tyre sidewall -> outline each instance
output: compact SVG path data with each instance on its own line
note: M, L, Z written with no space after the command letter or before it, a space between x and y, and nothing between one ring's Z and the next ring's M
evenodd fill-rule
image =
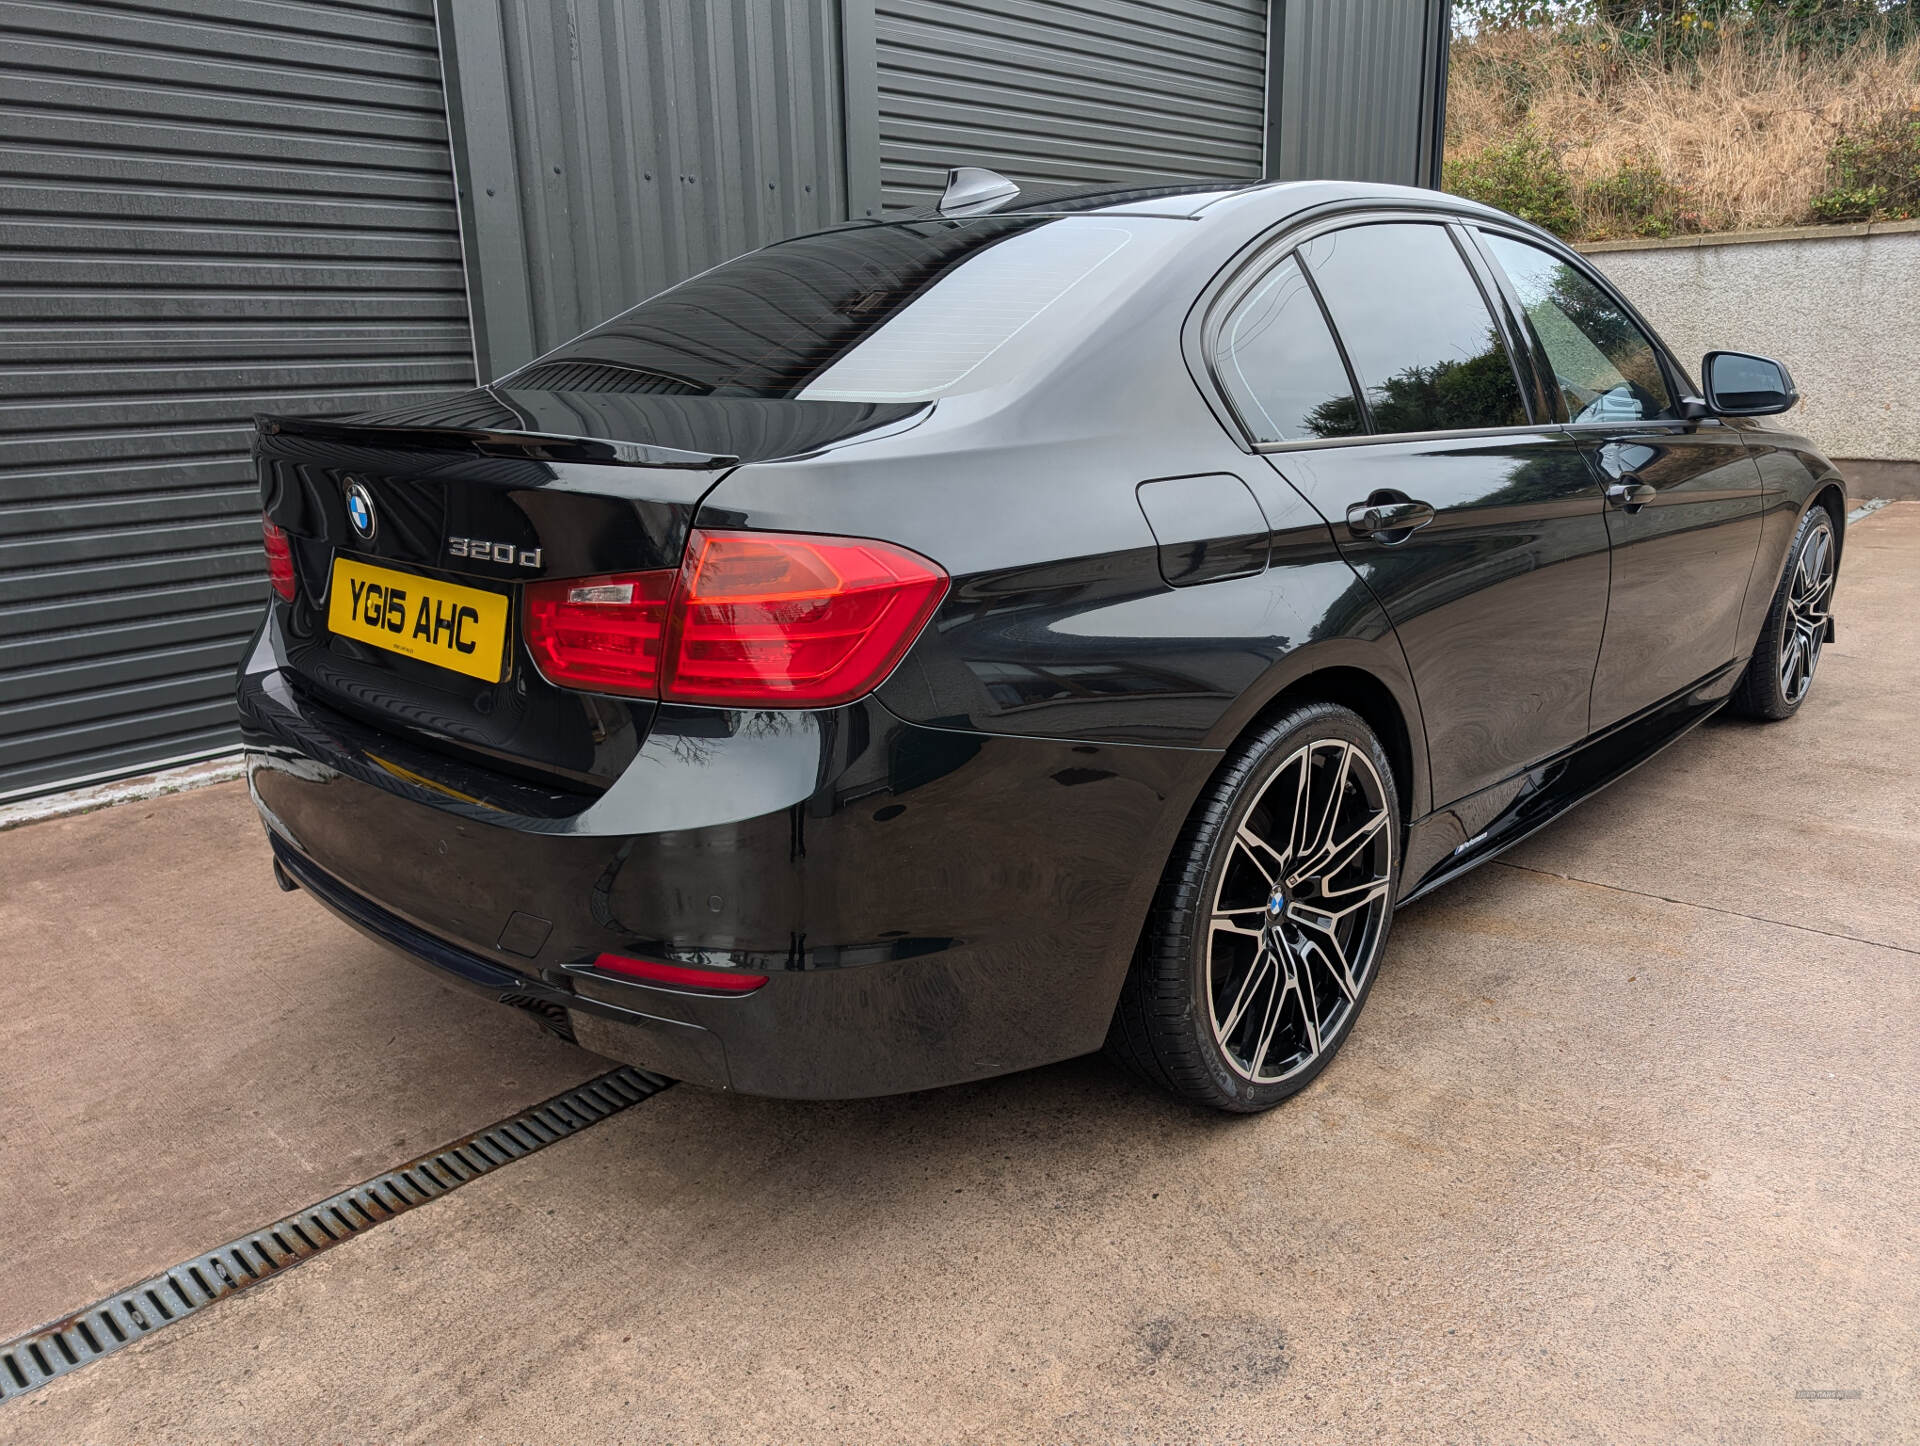
M1233 798L1214 826L1192 842L1209 853L1194 896L1177 898L1174 912L1183 924L1181 944L1186 959L1192 1005L1189 1020L1210 1085L1216 1090L1221 1108L1245 1113L1266 1110L1310 1084L1339 1051L1363 1010L1387 947L1393 916L1391 904L1383 918L1374 957L1355 1002L1336 1034L1307 1068L1283 1081L1261 1084L1246 1079L1230 1066L1213 1033L1207 951L1207 925L1234 834L1257 800L1263 787L1297 750L1311 742L1338 739L1358 746L1370 756L1385 793L1392 864L1389 899L1398 893L1402 855L1403 828L1396 780L1381 742L1359 716L1336 704L1312 703L1292 710L1248 744L1224 773Z
M1832 520L1824 507L1816 503L1803 515L1789 547L1784 571L1777 585L1762 632L1749 666L1750 676L1743 691L1743 711L1771 720L1783 720L1793 715L1811 694L1811 682L1799 700L1789 701L1782 690L1779 673L1780 651L1789 622L1789 597L1805 551L1823 523L1832 531Z

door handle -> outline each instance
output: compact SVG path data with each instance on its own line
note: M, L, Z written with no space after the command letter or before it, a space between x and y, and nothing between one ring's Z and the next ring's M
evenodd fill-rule
M1347 517L1349 529L1356 537L1371 537L1387 545L1403 541L1415 530L1433 521L1436 514L1432 506L1422 501L1402 500L1372 500L1349 507Z
M1619 481L1611 484L1604 490L1607 504L1632 513L1654 500L1657 494L1655 488L1649 484L1627 481Z

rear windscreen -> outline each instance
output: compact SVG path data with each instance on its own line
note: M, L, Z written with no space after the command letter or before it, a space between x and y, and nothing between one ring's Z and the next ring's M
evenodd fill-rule
M965 385L1016 350L1015 341L1083 320L1186 223L1135 218L1007 216L852 227L790 241L736 259L663 292L553 351L507 381L507 386L839 401L910 401L931 398Z

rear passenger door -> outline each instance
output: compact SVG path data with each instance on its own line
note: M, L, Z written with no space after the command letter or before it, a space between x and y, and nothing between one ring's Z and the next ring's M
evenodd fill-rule
M1415 680L1427 734L1434 807L1454 802L1580 742L1589 731L1588 705L1608 601L1608 542L1599 489L1574 442L1551 419L1535 420L1539 394L1530 365L1517 366L1511 341L1518 324L1496 303L1490 273L1453 225L1431 218L1350 224L1319 234L1226 295L1203 339L1210 364L1260 453L1329 520L1339 545L1393 621Z
M1671 375L1653 342L1617 297L1570 261L1526 240L1488 228L1479 233L1530 328L1567 422L1607 500L1606 518L1612 544L1612 580L1606 632L1593 687L1592 726L1602 729L1690 688L1734 658L1745 591L1762 535L1762 477L1739 432L1712 418L1683 418Z

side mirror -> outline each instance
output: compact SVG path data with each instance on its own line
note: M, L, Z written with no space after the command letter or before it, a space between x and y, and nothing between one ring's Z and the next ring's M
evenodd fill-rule
M1799 395L1787 370L1781 363L1764 357L1728 351L1714 351L1706 354L1702 368L1705 400L1713 413L1724 416L1759 416L1784 412L1797 403Z

